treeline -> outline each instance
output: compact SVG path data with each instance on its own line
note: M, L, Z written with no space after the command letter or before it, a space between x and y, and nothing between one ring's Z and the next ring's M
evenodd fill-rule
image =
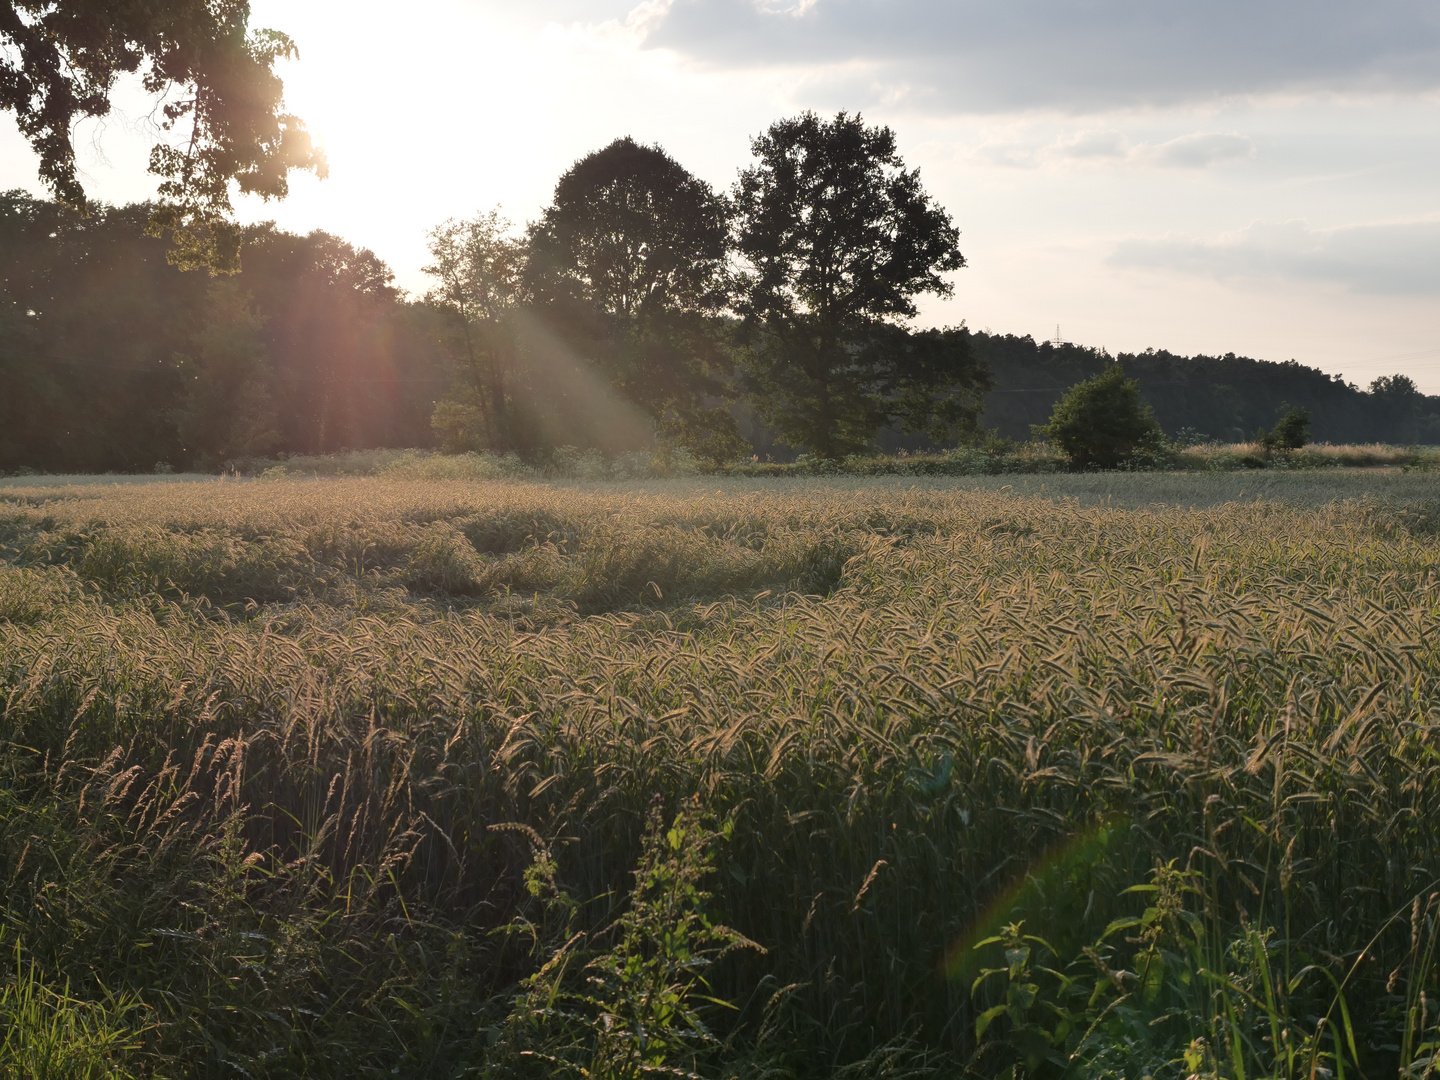
M1337 444L1378 442L1404 445L1440 443L1440 396L1421 394L1408 376L1396 375L1374 379L1366 390L1322 371L1291 361L1280 363L1235 356L1183 356L1160 350L1111 355L1098 348L1035 341L1031 336L973 334L970 347L993 374L994 386L984 399L983 423L1008 438L1029 438L1031 426L1044 424L1066 389L1118 360L1127 375L1135 379L1167 435L1193 441L1243 442L1251 439L1259 428L1270 428L1285 409L1298 406L1310 414L1312 439Z
M841 113L831 121L807 114L774 124L753 142L755 158L729 193L717 193L659 149L621 139L581 160L559 180L552 204L522 233L493 213L438 226L430 235L432 289L420 300L403 297L376 256L321 232L298 238L266 225L245 231L240 274L215 279L175 271L162 244L143 236L148 207L103 210L88 218L14 191L0 200L0 375L6 382L0 466L82 470L210 467L256 455L403 445L541 456L564 444L618 452L646 446L682 450L717 463L749 451L735 416L746 408L793 445L833 459L871 446L882 428L900 427L942 442L973 435L988 377L962 329L914 331L906 326L920 293L950 294L945 274L964 265L956 228L896 153L894 133Z
M964 266L955 226L899 158L893 133L842 113L828 121L811 114L777 122L752 142L754 158L728 193L717 193L660 149L621 139L579 161L559 179L551 205L520 235L494 213L447 223L431 233L431 301L452 313L461 343L461 378L436 410L435 427L446 448L535 454L560 442L620 451L653 440L719 464L751 450L736 417L748 410L790 445L831 460L872 446L880 429L897 426L941 441L973 435L988 375L960 329L914 331L906 326L920 294L950 295L946 273Z
M15 191L0 198L0 468L35 467L57 471L150 471L157 466L209 468L243 455L331 451L349 447L428 444L434 403L451 382L438 313L428 305L405 302L391 283L392 274L376 256L320 231L301 238L266 225L245 230L243 272L228 278L181 271L168 263L166 243L144 235L150 207L98 208L88 217Z
M568 169L538 220L520 231L494 212L440 225L430 233L430 291L408 298L376 255L320 231L301 238L266 224L244 230L240 273L219 277L176 269L163 242L145 235L151 207L98 208L88 217L17 191L0 196L0 470L90 471L215 468L246 458L382 447L435 447L544 458L564 445L623 451L680 449L715 464L757 454L783 460L802 450L829 460L869 449L953 445L993 432L1025 440L1067 389L1113 362L1102 350L957 329L915 331L907 326L920 293L949 295L946 274L963 266L956 227L897 156L893 133L842 114L829 121L810 114L776 123L752 143L755 158L728 193L717 193L659 149L620 139ZM1239 441L1274 423L1281 406L1307 409L1317 441L1440 443L1440 397L1422 395L1404 375L1377 380L1366 391L1300 364L1150 352L1117 356L1171 437Z

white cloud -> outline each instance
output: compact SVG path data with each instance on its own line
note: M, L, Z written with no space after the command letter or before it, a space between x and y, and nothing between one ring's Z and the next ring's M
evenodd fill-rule
M1155 269L1226 279L1262 278L1338 284L1358 293L1405 295L1440 295L1440 220L1417 221L1349 226L1331 229L1311 229L1304 221L1256 222L1242 230L1210 240L1171 237L1130 239L1119 243L1109 259L1111 265L1124 268Z
M1112 130L1080 131L1069 138L1057 142L1051 149L1053 155L1061 158L1085 160L1123 160L1132 156L1133 148L1129 141L1122 133Z
M800 17L808 13L816 4L819 0L755 0L757 9L766 14L782 14L794 17Z
M1112 129L1086 129L1042 144L1011 141L983 143L970 153L971 159L983 164L1012 168L1037 168L1049 165L1068 168L1078 165L1121 165L1199 170L1256 157L1257 149L1253 140L1245 135L1203 132L1190 133L1159 143L1133 142L1122 132Z
M1236 134L1208 133L1196 133L1176 138L1154 147L1152 154L1154 162L1163 166L1186 168L1204 168L1229 161L1254 158L1256 151L1255 143L1247 137Z

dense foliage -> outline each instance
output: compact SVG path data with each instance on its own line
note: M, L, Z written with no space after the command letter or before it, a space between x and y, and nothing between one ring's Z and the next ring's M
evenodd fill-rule
M872 446L881 427L894 420L943 440L972 432L986 374L969 354L964 330L913 332L903 323L915 314L914 294L949 291L942 274L962 266L954 227L898 159L892 132L841 114L833 123L809 115L776 124L754 144L762 163L743 172L732 199L724 199L661 150L624 138L578 161L557 183L553 200L521 241L501 230L495 213L445 225L431 235L436 300L456 316L475 378L458 384L437 409L435 423L446 448L534 454L564 441L620 452L654 440L664 455L677 447L714 464L735 460L749 449L736 424L740 401L775 425L790 445L830 458ZM733 273L736 253L746 268Z
M76 1060L98 1052L130 1074L291 1076L648 1075L670 1068L707 1076L1034 1076L1290 1076L1423 1074L1437 1043L1435 925L1440 549L1428 476L1102 474L1036 477L1031 496L922 480L668 483L644 488L340 480L5 487L0 531L0 945L24 979L5 982L0 1009L72 1032ZM15 1052L49 1036L22 1019ZM1311 505L1248 501L1258 489ZM1327 502L1372 488L1387 501Z
M915 316L917 295L950 295L953 289L945 274L965 266L953 220L923 191L917 171L904 168L892 129L866 126L860 117L840 113L832 122L810 113L777 122L751 143L757 162L742 172L735 187L736 249L742 260L735 300L749 346L744 376L757 411L791 446L806 447L821 458L836 459L872 446L877 429L894 422L942 440L973 433L980 392L989 386L988 373L968 351L968 335L958 330L911 334L895 322Z
M450 362L439 347L440 318L426 307L401 303L388 270L374 255L319 231L302 238L265 225L247 230L244 272L226 279L182 272L167 262L164 242L144 235L148 207L97 208L88 216L13 192L0 197L0 454L0 471L25 466L61 471L151 471L157 465L216 468L229 457L278 451L317 452L360 446L428 444L433 402L451 381Z
M724 404L732 363L720 317L727 304L728 210L725 201L658 147L645 147L626 137L578 161L557 183L552 203L528 232L527 284L536 316L597 367L622 398L644 412L661 434L717 460L732 460L745 447Z
M1257 440L1269 450L1298 450L1304 447L1311 441L1310 432L1310 417L1308 410L1298 407L1289 407L1268 433L1262 429Z
M241 236L232 219L231 188L268 199L285 197L291 170L326 171L326 164L298 117L284 111L282 82L274 72L275 61L295 56L294 42L278 30L249 30L249 0L174 0L118 4L104 0L17 0L0 7L0 110L14 112L20 130L38 154L40 177L63 203L82 210L87 202L76 172L73 132L78 120L109 115L111 95L120 76L139 72L146 91L157 96L163 134L150 154L150 171L159 177L162 202L151 210L149 229L172 238L172 255L180 264L236 269Z

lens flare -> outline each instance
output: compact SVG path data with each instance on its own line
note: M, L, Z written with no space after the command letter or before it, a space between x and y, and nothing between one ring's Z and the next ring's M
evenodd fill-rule
M979 965L974 953L976 944L994 935L1021 912L1054 892L1057 886L1071 890L1076 879L1089 876L1094 869L1105 863L1120 846L1120 840L1129 829L1129 819L1123 816L1113 816L1075 833L1047 849L1007 886L991 900L971 924L946 950L943 969L950 979L969 979Z

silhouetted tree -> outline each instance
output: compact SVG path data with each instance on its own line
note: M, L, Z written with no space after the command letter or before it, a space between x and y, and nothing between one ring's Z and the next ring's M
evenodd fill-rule
M275 398L284 451L321 452L363 447L430 444L429 416L448 379L437 343L426 339L435 329L424 306L402 304L389 267L373 253L318 230L301 238L266 225L246 230L245 268L239 279L253 298L253 309L266 320L262 330L275 380Z
M1422 396L1415 403L1415 420L1386 394L1384 380L1367 392L1337 376L1293 361L1275 362L1234 355L1179 355L1161 349L1111 356L1103 350L1070 343L1055 344L1025 336L971 332L971 347L988 365L997 385L985 400L984 424L1012 438L1024 438L1036 424L1043 424L1068 386L1098 373L1117 359L1129 376L1138 380L1143 395L1165 430L1175 432L1188 428L1223 442L1243 441L1258 427L1272 424L1283 401L1305 408L1312 416L1312 439L1334 443L1407 440L1440 443L1440 395Z
M731 457L744 446L722 401L729 361L716 319L726 301L725 264L728 247L726 207L709 186L688 172L658 146L641 146L626 136L578 161L558 182L553 201L530 231L527 279L537 313L576 350L602 370L617 390L656 421L660 434L718 460Z
M0 296L0 401L0 468L10 465L30 464L51 439L46 422L53 414L55 401L60 395L52 367L40 360L40 344L32 318L9 296Z
M943 275L965 265L952 219L923 192L917 170L905 170L890 128L865 126L861 117L841 113L831 122L808 113L776 123L751 143L758 163L743 171L734 191L737 247L747 266L737 279L736 306L745 321L748 350L745 382L758 411L793 445L804 445L820 457L835 458L871 446L878 428L893 421L926 428L962 426L978 413L978 392L987 385L984 369L970 354L967 335L956 331L908 341L895 324L916 314L914 297L925 292L948 297L953 289Z
M61 202L82 210L86 199L76 172L72 132L78 119L108 115L113 88L121 74L141 72L147 92L168 95L161 108L163 130L174 133L173 141L161 139L151 150L150 171L161 178L161 203L152 208L151 230L172 235L172 257L182 264L232 270L238 267L239 233L233 222L229 185L267 199L286 196L289 171L302 168L325 176L326 163L298 118L283 111L283 84L273 72L275 61L297 55L292 39L275 30L248 30L249 4L243 0L155 0L145 3L115 3L110 0L15 0L0 8L0 69L0 109L14 112L19 128L40 156L39 175Z
M74 471L150 470L158 460L178 463L184 455L169 416L184 388L173 356L187 349L201 325L207 278L183 274L167 263L164 243L144 236L149 207L97 208L87 217L58 204L11 191L0 197L0 290L14 315L10 325L0 327L0 355L8 355L17 378L4 380L0 398L10 398L27 437L16 442L0 469L22 465Z
M517 329L513 315L520 300L525 251L524 242L511 234L512 224L495 210L464 221L450 220L430 232L429 240L431 263L423 269L437 281L425 299L454 316L465 376L437 406L432 422L447 451L490 449L501 453L515 447L510 398L518 360Z
M1380 407L1386 429L1383 441L1416 443L1420 441L1421 412L1426 400L1412 379L1402 374L1375 378L1370 384L1369 391L1375 398Z

